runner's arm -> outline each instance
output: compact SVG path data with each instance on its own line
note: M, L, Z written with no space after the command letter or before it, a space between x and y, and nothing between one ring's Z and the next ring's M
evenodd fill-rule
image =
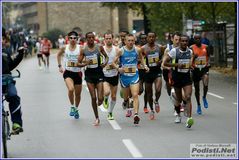
M112 64L117 67L115 68L121 73L125 72L124 71L124 69L123 68L118 66L118 68L116 64L118 64L118 61L120 66L120 64L119 59L122 54L122 50L118 49L120 50L116 53L116 56Z
M164 60L168 54L169 53L169 49L167 47L164 51L163 60L164 62ZM165 66L163 62L162 63L162 67L163 69L167 69L170 70L171 68L172 67Z
M112 64L111 64L113 68L118 69L119 67L118 63L119 65L119 60L117 60L114 64L114 60ZM117 47L115 47L116 51L116 57L117 55L118 53L119 55L120 49Z
M62 57L63 53L64 55L65 47L64 47L60 49L59 50L57 53L57 58L58 66L59 68L63 65L61 63Z
M149 69L148 67L144 62L143 50L142 49L137 47L136 49L137 49L139 55L139 59L141 64L148 73Z
M84 67L90 63L90 61L85 60L84 62L83 60L85 56L84 55L84 51L82 47L80 50L80 53L78 57L78 66L80 67Z
M101 65L103 69L108 63L109 58L104 49L103 46L100 46L100 49L101 55L102 53L105 58L105 63Z

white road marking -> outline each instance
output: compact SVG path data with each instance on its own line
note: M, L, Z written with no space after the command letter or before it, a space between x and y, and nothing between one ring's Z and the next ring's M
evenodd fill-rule
M121 128L118 123L114 120L108 120L111 125L112 126L114 130L121 130Z
M224 97L218 95L210 92L207 93L210 95L216 97L220 99L224 99Z
M88 87L85 87L88 92L89 92L89 91Z
M212 96L216 97L220 99L224 99L224 97L218 95L211 92L206 93ZM192 86L193 90L195 90L194 86L193 88Z
M143 156L133 143L130 139L124 139L122 140L124 144L127 148L131 154L134 158L142 158Z
M82 85L86 85L86 81L84 80L83 79Z

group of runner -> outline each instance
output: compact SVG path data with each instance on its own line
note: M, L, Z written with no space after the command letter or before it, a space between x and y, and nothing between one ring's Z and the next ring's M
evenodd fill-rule
M84 73L86 82L91 96L91 103L95 117L94 125L98 126L100 123L98 112L98 106L103 105L108 111L107 120L114 120L113 112L116 102L118 83L120 80L121 88L120 92L123 99L122 107L126 110L126 117L131 117L133 113L133 123L137 125L140 121L139 112L139 97L144 91L144 104L143 108L145 113L149 113L149 120L155 119L155 112L160 113L160 99L162 87L162 75L166 83L167 92L174 105L176 119L174 123L181 123L181 113L183 110L187 118L186 127L189 128L193 125L191 97L192 93L192 83L194 82L196 101L197 99L197 113L202 115L200 100L199 81L203 80L203 99L204 107L208 109L208 105L206 97L208 88L208 73L210 65L209 62L209 53L207 45L202 44L200 40L201 38L200 34L195 34L195 44L188 48L188 36L175 32L172 37L173 44L165 46L156 43L157 36L155 32L150 32L146 34L141 34L138 46L135 44L136 40L135 36L125 31L120 32L121 43L117 46L114 46L114 37L112 33L108 32L104 34L104 46L95 43L95 36L93 32L88 32L85 36L87 42L83 45L78 44L78 33L72 30L68 35L69 43L59 49L57 57L59 72L63 73L64 80L68 90L68 96L70 104L70 116L74 116L77 120L79 117L79 105L81 100L82 80L82 68L86 68ZM64 54L64 62L61 61ZM150 105L148 110L147 103Z
M36 52L38 60L38 63L39 69L43 69L44 68L47 71L49 71L49 63L50 49L52 48L52 44L50 40L48 39L46 38L48 37L43 37L43 39L40 37L38 37L38 39L36 43ZM41 66L43 65L43 67Z

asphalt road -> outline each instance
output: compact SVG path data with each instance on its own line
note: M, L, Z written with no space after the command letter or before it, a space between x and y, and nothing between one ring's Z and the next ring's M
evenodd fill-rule
M97 127L93 126L94 116L91 106L90 95L84 82L82 94L82 99L80 105L80 119L76 120L69 116L69 104L67 94L67 90L62 76L58 71L55 53L50 58L50 71L46 72L38 69L36 57L25 59L18 68L21 72L21 78L17 80L17 84L18 92L21 97L24 126L24 132L20 135L12 137L8 144L9 150L9 157L14 158L190 158L190 144L201 143L224 143L237 144L237 80L233 79L212 71L210 72L209 93L208 95L209 109L203 109L203 115L196 115L196 104L194 94L192 96L194 124L191 129L186 129L185 124L186 118L183 118L181 124L174 124L173 107L169 100L163 83L162 94L159 102L161 109L155 120L149 120L149 115L143 113L143 96L140 97L140 114L141 119L140 124L137 128L133 124L133 118L125 118L125 112L121 106L122 101L118 92L117 97L117 102L114 111L115 120L110 123L107 119L107 113L99 108L99 113L101 125Z

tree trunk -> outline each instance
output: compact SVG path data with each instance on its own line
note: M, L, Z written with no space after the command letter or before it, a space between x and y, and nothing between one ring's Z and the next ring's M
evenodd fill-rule
M234 30L235 28L234 37L234 47L233 62L233 69L237 69L237 17L235 17L234 24ZM234 3L235 11L235 15L237 15L237 3Z
M215 7L215 3L213 2L211 2L212 16L212 21L213 37L213 50L214 54L213 52L214 56L214 65L217 66L219 65L219 56L218 47L218 43L216 35L216 18Z
M144 21L144 31L146 35L150 30L150 22L147 16L147 9L145 5L146 4L142 4L142 9Z

